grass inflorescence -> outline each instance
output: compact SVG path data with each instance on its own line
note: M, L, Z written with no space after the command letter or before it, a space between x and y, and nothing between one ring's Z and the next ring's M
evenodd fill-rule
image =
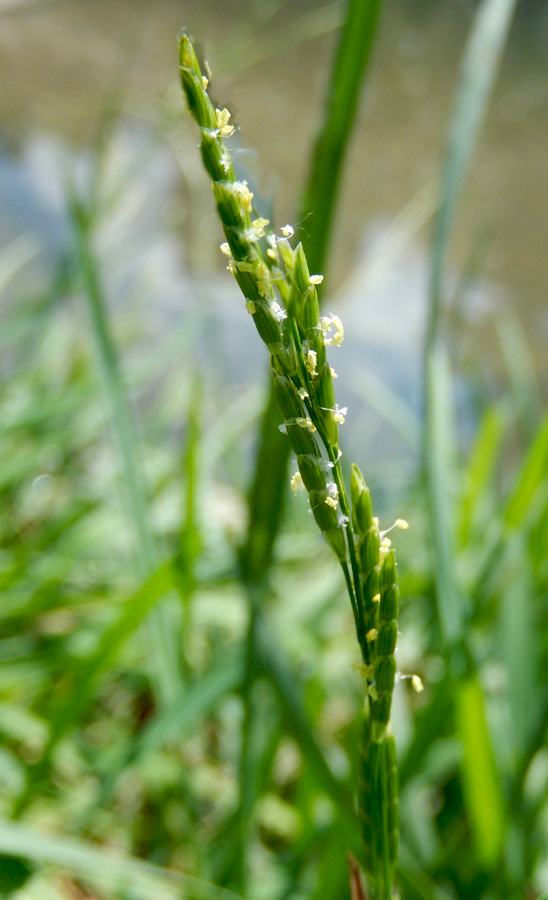
M365 863L378 898L389 898L398 848L397 776L393 738L387 733L396 674L395 650L397 638L398 592L395 554L387 533L380 530L378 518L373 516L370 492L358 467L353 464L349 502L340 460L339 431L348 410L337 405L334 384L336 375L327 358L327 346L342 344L345 330L338 315L321 315L318 294L323 275L310 272L302 242L292 245L293 227L285 224L277 235L268 220L259 215L247 183L237 179L225 141L235 132L228 109L216 107L208 94L209 80L202 72L189 35L183 33L180 40L180 74L189 109L201 130L201 151L204 165L212 181L212 188L225 237L220 249L228 259L228 268L238 283L258 333L269 353L275 393L284 421L282 427L295 454L298 468L292 479L292 488L305 487L315 522L341 565L350 599L362 661L361 670L366 682L365 723L361 752L360 804ZM407 527L400 519L396 524Z

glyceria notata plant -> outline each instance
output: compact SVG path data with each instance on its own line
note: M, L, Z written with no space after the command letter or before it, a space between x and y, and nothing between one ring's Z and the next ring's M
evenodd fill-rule
M209 78L202 73L190 37L184 32L180 38L179 59L182 85L190 111L200 128L202 160L210 178L226 241L221 246L261 338L269 353L276 395L284 421L284 428L296 457L298 470L292 477L292 488L305 487L316 523L341 564L352 608L366 686L359 772L358 801L363 843L363 863L373 900L389 900L398 853L398 784L395 743L388 726L396 674L395 652L399 598L395 554L386 531L380 531L378 519L373 516L370 492L358 467L352 464L349 501L340 463L339 428L344 422L347 409L337 406L333 380L336 376L327 359L326 346L342 344L344 329L337 315L321 316L317 289L324 277L310 272L302 243L292 246L293 228L287 224L277 236L270 227L270 222L257 213L247 183L237 179L225 141L234 131L227 108L216 108L208 94ZM407 527L400 519L395 525Z

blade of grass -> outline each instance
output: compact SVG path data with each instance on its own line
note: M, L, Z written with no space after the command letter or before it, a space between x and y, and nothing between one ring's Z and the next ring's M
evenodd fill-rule
M337 778L327 762L324 754L316 739L313 728L303 707L296 685L296 679L287 669L282 658L273 642L267 625L259 609L256 610L255 651L258 664L272 683L276 691L289 728L301 749L308 768L314 772L318 783L341 811L350 831L357 829L357 819L352 797L348 786Z
M148 900L152 897L159 900L183 897L189 900L237 900L238 895L205 881L154 865L133 857L114 855L106 849L101 849L78 839L46 835L20 824L0 822L0 851L39 863L58 866L111 891L130 891L132 896Z
M471 451L459 492L458 515L458 523L459 545L465 545L474 520L474 512L478 505L478 501L484 498L495 475L497 462L500 456L502 445L502 441L507 425L507 418L502 408L490 407L483 415L475 441Z
M307 232L302 241L311 271L325 273L344 160L348 147L364 76L369 63L383 0L349 0L332 70L329 80L324 116L313 150L310 175L301 203L301 217L307 216Z
M12 241L0 251L0 294L5 288L16 274L22 268L31 260L37 256L40 251L40 245L37 239L32 233L26 232L21 235Z
M532 438L543 410L542 396L535 370L535 363L522 324L516 311L508 308L502 316L498 316L496 321L498 336L510 381L516 411L522 422L524 433L528 438Z
M382 0L348 0L342 29L328 84L328 93L323 120L311 156L310 173L296 220L307 218L307 231L302 240L312 271L323 273L326 268L331 244L332 227L345 156L348 149L358 101L376 32ZM280 415L271 384L262 419L260 439L250 497L250 519L246 542L242 554L244 573L253 584L263 579L270 565L274 543L280 525L289 454L289 443L283 440L278 430Z
M509 731L509 743L513 747L516 759L520 759L526 750L537 724L537 717L541 706L537 692L538 675L540 670L540 649L533 605L535 600L535 587L526 563L527 551L522 538L518 535L507 550L508 570L500 606L501 643L508 679Z
M477 142L491 96L515 6L517 0L482 0L475 15L461 66L454 111L450 130L441 186L440 210L436 219L430 275L430 298L427 343L429 348L437 338L443 293L443 283L448 247L459 200L468 166Z
M226 650L221 659L214 659L212 666L198 678L186 684L184 696L173 704L157 711L145 727L122 752L104 779L97 796L81 813L73 826L79 831L85 830L99 808L108 806L121 777L137 765L151 753L171 740L182 741L193 733L206 716L213 712L223 697L238 690L242 686L244 675L243 649L238 646Z
M542 485L546 484L548 469L548 416L546 416L541 425L523 463L519 474L508 499L504 517L504 521L507 529L514 530L522 526L527 515L536 498L540 495Z
M158 567L158 552L150 523L143 481L139 471L137 442L129 402L124 388L120 365L112 336L109 329L105 304L97 266L92 249L92 213L73 195L70 199L70 211L75 240L76 256L81 275L93 333L104 381L105 391L110 408L112 425L118 448L122 473L138 550L137 563L140 576L146 578ZM181 683L181 675L178 663L178 637L170 625L165 606L158 605L150 612L149 631L152 653L153 680L160 702L168 702L179 695Z
M250 35L234 43L219 58L215 67L219 74L226 72L233 74L245 71L279 54L281 50L285 51L299 46L306 41L319 37L336 29L341 23L344 13L344 2L335 2L309 12L304 13L292 19L289 28L285 18L281 28L262 27L260 33L255 26Z
M417 448L419 444L420 428L420 418L413 408L393 389L373 372L357 366L351 369L351 381L353 391L380 416L382 420L389 424L409 443L412 448Z
M460 606L460 592L453 559L454 524L449 514L447 485L452 478L436 418L443 410L442 405L444 401L438 379L444 368L444 355L441 349L440 321L444 287L445 269L450 238L467 168L478 138L492 91L515 5L515 0L483 0L475 15L463 59L441 184L440 206L435 225L430 272L428 317L424 351L424 455L440 618L444 641L452 642L460 639L464 619Z
M280 739L279 720L279 712L274 705L272 697L264 693L267 687L272 691L272 686L263 680L256 678L256 662L254 652L254 640L255 616L252 616L248 635L246 669L243 694L244 706L244 720L240 766L240 802L236 817L237 839L235 848L236 864L234 873L235 877L234 885L241 894L247 897L248 863L248 856L251 843L253 817L257 802L265 788L273 757ZM265 730L264 723L268 720L269 728Z
M158 602L173 588L175 581L173 566L169 563L158 570L123 605L120 615L104 633L95 652L87 659L71 668L62 693L57 699L55 707L48 712L50 727L49 737L41 760L29 770L29 780L23 793L18 800L14 815L20 816L30 800L37 785L47 772L53 751L62 737L76 725L83 711L91 701L100 675L112 664L124 642L131 636Z
M501 857L504 847L506 825L500 777L497 772L491 739L485 714L483 694L478 679L473 675L459 685L457 697L457 728L463 744L464 751L462 765L463 790L478 862L489 869L493 869Z
M452 409L452 398L448 358L442 347L437 347L428 354L426 375L428 400L424 436L429 508L438 612L442 640L447 644L455 644L462 635L466 609L455 567L455 542L453 504L449 488L454 476L454 453L455 441L450 417Z
M202 401L202 384L200 376L196 375L192 378L186 421L186 433L183 451L182 466L184 476L183 519L181 528L179 556L177 562L181 573L180 584L180 594L183 605L183 633L181 637L181 653L184 663L189 664L187 648L183 644L183 637L191 633L191 600L196 584L195 569L202 545L202 541L197 513L197 485L199 460L201 459L202 439L201 420L200 413Z

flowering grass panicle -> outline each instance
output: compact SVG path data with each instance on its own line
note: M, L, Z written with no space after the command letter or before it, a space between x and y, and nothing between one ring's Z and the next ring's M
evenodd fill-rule
M398 847L398 797L395 743L388 730L396 670L395 652L399 598L395 555L386 532L380 532L378 519L373 516L370 494L359 468L352 465L350 505L340 463L339 430L348 412L337 405L333 380L335 375L327 357L326 347L341 347L345 328L337 315L321 315L317 290L324 276L310 272L302 242L293 247L294 227L285 224L277 235L257 210L247 182L237 180L226 143L234 131L229 110L214 107L189 35L182 33L179 53L181 80L189 108L201 131L201 150L225 236L221 249L241 290L258 333L269 353L276 397L284 420L283 427L296 457L298 470L291 479L292 489L305 488L316 525L340 561L352 607L366 685L358 794L364 850L363 859L374 900L389 900Z

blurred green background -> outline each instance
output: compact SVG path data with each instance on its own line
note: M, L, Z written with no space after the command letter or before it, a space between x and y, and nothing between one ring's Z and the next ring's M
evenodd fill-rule
M3 513L0 519L0 895L23 900L170 898L348 898L347 850L360 855L353 796L362 690L351 613L340 572L314 528L302 495L286 497L273 563L259 588L243 578L249 494L267 385L265 356L217 246L223 237L177 81L176 38L182 25L193 33L213 69L212 94L239 124L237 163L278 226L290 221L306 237L307 220L296 222L345 4L311 2L4 0L0 3L0 486ZM350 408L342 438L345 456L364 470L384 527L405 516L411 529L396 539L403 601L397 659L402 675L420 674L426 690L415 695L404 678L396 689L393 721L400 761L402 850L399 883L402 900L539 898L548 888L547 610L548 562L547 281L548 7L518 2L496 80L477 150L466 166L475 135L470 118L454 112L457 89L465 111L480 102L481 64L489 68L488 46L482 44L462 77L464 46L485 7L501 22L512 4L460 0L391 0L384 8L343 176L323 303L345 321L346 343L334 358L339 403ZM425 336L437 263L443 266L442 311L430 349ZM447 257L431 237L458 197ZM449 163L464 151L465 182ZM425 366L433 389L422 399ZM249 628L251 605L260 612Z

